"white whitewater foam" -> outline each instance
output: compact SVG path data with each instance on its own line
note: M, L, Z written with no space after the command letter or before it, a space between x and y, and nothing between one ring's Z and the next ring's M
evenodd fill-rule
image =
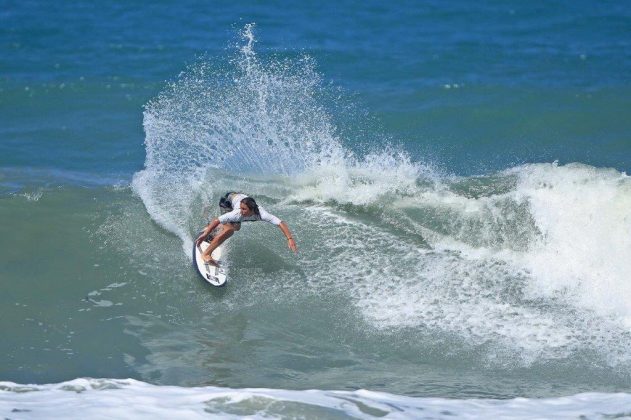
M87 379L83 378L57 384L39 385L22 385L10 382L0 382L0 415L5 418L26 419L62 418L67 419L101 419L122 418L145 419L167 418L190 419L215 418L385 418L395 419L424 418L440 419L454 418L475 419L486 418L509 419L539 419L544 418L567 419L584 418L588 419L631 418L631 394L587 393L564 397L537 399L519 398L503 400L473 399L417 398L364 390L350 391L335 391L313 390L297 391L277 389L235 389L215 387L196 387L158 386L131 379Z
M577 165L536 164L517 167L495 175L488 191L460 192L455 186L457 182L474 182L438 178L405 159L380 159L327 170L320 168L311 175L298 178L292 198L298 201L320 203L303 212L302 223L335 233L322 236L312 250L317 260L302 259L315 274L313 282L345 292L371 325L383 331L410 328L420 331L457 335L469 348L487 347L485 361L504 366L526 365L547 360L566 360L580 354L595 354L594 365L629 368L631 352L628 318L631 310L631 287L627 279L631 269L631 217L631 182L626 175L616 171ZM347 207L336 209L326 205L331 201L342 205L351 204L362 209L356 218L346 213ZM361 214L368 210L373 217L366 222ZM326 267L317 259L326 255Z
M541 233L540 239L522 259L524 266L532 273L531 294L550 297L562 294L570 299L575 305L593 310L600 315L619 318L631 329L631 217L631 178L625 174L611 169L603 169L577 164L562 166L554 164L526 165L513 170L519 177L518 193L527 199L535 222Z
M347 154L344 159L338 159L308 170L302 173L294 180L295 188L289 199L300 201L306 201L327 202L333 200L340 204L369 205L377 203L384 197L409 196L418 192L417 183L419 179L432 180L437 177L430 167L412 162L406 153L388 148L382 151L370 153L361 159Z

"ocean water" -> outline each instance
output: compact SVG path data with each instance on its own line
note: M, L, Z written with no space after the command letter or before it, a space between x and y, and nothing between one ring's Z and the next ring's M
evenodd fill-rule
M631 178L631 7L624 2L402 2L391 6L381 2L239 2L79 2L59 3L5 2L0 12L0 412L5 418L109 417L450 418L617 418L631 416ZM281 233L271 225L248 224L227 243L228 286L217 290L201 282L190 263L192 240L208 218L217 214L217 199L229 190L245 191L289 224L300 250L296 256L288 250Z

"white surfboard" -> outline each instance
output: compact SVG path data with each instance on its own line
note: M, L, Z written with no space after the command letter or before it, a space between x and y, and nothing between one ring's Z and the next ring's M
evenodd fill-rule
M205 239L199 247L193 244L193 264L202 278L211 285L216 286L221 286L225 285L227 278L225 268L221 267L223 250L223 245L214 250L211 255L213 259L219 263L220 267L204 263L201 253L210 245Z

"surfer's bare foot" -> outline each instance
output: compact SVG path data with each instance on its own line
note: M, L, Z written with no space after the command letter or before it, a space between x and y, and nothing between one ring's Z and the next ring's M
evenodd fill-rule
M205 264L212 265L217 267L219 266L218 262L213 259L209 256L207 257L202 255L202 259Z

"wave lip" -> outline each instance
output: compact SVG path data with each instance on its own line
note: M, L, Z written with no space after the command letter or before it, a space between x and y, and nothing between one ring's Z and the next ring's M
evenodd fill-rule
M0 382L0 414L6 418L20 417L28 419L51 418L81 419L120 418L208 418L209 414L229 418L240 418L247 416L254 418L370 418L381 417L397 419L410 418L504 418L519 419L542 418L617 418L630 415L628 409L631 404L631 393L583 393L565 397L537 399L517 398L504 400L490 399L456 399L411 397L365 390L350 391L296 390L253 388L236 389L217 387L195 387L159 386L132 379L103 379L79 378L70 381L43 385L23 385L10 382Z

